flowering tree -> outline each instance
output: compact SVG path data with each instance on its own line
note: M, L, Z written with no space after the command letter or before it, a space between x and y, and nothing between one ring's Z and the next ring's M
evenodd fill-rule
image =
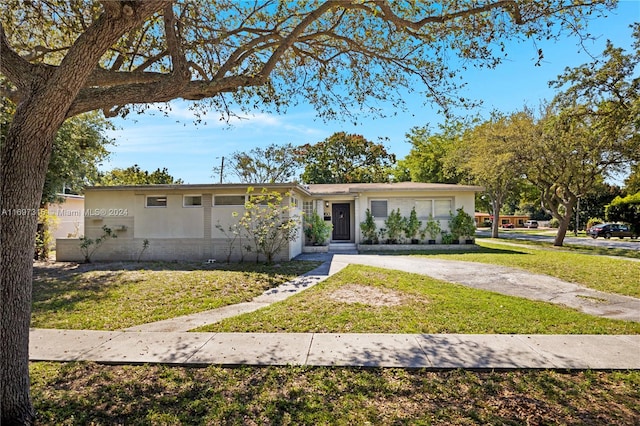
M254 188L249 187L248 191L250 195L249 199L245 204L245 211L239 219L239 223L246 231L253 244L256 251L256 262L258 262L260 253L264 255L267 263L272 263L275 256L288 247L289 242L296 240L299 234L300 220L298 216L291 216L290 212L293 206L285 202L291 194L287 192L283 194L276 191L268 191L264 187L259 195L253 194Z

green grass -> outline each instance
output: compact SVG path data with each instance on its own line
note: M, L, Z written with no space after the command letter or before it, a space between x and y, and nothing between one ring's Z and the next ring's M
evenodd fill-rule
M250 264L212 265L181 263L152 263L72 265L58 264L36 266L34 270L32 326L43 328L114 330L193 313L250 300L270 288L274 287L318 266L319 262L287 262L274 266Z
M287 367L247 368L185 368L161 366L109 366L90 363L32 363L31 368L32 394L40 425L114 425L250 425L254 424L277 425L446 424L587 424L628 425L640 423L640 372L573 372L537 371L483 372L461 371L432 372L419 370Z
M532 301L448 283L420 275L357 265L351 265L342 271L303 293L255 312L231 318L198 329L198 331L237 332L308 332L357 333L391 333L536 334L640 334L640 323L606 319L584 314L572 309L544 302ZM378 300L389 300L398 304L388 306L375 306ZM349 301L343 297L354 291L364 291Z
M568 250L559 249L541 250L534 247L529 248L477 240L480 250L464 253L452 252L428 253L424 252L420 255L435 256L445 259L458 260L493 264L519 268L533 272L550 275L566 281L576 283L597 290L636 297L640 297L640 262L618 258L599 256Z
M508 238L480 238L475 240L480 243L487 242L504 243L504 245L510 245L527 246L531 248L535 248L551 250L555 252L563 251L567 251L584 254L621 257L640 259L640 250L636 250L620 248L615 248L600 246L590 246L578 244L564 243L562 247L555 247L547 241L523 240L516 240ZM638 240L631 240L635 242Z

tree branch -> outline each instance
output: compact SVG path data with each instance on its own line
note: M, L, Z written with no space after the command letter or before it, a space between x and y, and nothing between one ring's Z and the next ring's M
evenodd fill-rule
M163 14L165 33L167 41L167 46L172 58L173 67L172 74L176 84L189 82L190 76L187 60L176 30L176 20L173 11L173 7L172 3L167 3L164 7Z
M18 91L19 92L23 90L27 84L26 77L31 75L35 66L24 59L9 46L7 38L2 24L0 21L0 72L5 75L10 82L15 85Z
M392 10L386 0L376 0L375 3L383 11L383 17L389 20L400 27L410 28L414 30L418 30L429 23L442 23L454 20L458 18L465 17L497 9L502 9L507 10L516 24L522 24L523 22L518 3L514 0L503 0L457 12L445 14L440 16L430 16L414 22L397 16Z

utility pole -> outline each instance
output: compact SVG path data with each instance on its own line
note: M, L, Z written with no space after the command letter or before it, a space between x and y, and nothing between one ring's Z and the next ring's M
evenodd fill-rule
M579 223L580 205L580 197L578 197L577 202L576 211L575 228L574 233L576 237L578 235Z
M221 160L220 174L219 183L222 184L223 182L223 177L224 165L224 161L225 157L223 156L222 155Z

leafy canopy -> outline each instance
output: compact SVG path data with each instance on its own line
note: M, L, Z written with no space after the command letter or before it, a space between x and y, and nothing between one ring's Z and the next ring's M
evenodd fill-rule
M125 2L33 1L5 0L0 9L7 44L21 59L2 52L7 65L3 69L16 89L4 92L17 102L25 96L24 83L39 72L50 73L85 40L78 37L90 30L102 31L103 20L132 19L124 33L108 45L70 109L68 116L100 108L110 115L128 113L131 104L163 102L179 97L193 101L207 100L206 109L229 113L236 107L251 110L265 105L278 110L303 98L327 118L351 117L364 112L381 113L377 100L392 100L399 109L404 105L399 87L422 91L428 104L435 102L446 110L453 105L473 105L471 101L455 96L461 71L471 66L494 67L508 56L505 41L554 38L566 30L581 31L585 15L598 11L599 6L613 7L614 0L534 0L478 2L474 0L456 0L415 2L357 1L249 1L205 0Z
M137 164L124 169L116 168L108 172L100 174L97 184L101 186L136 185L161 184L181 184L184 182L180 179L176 179L168 173L167 168L157 169L151 173L141 169Z
M300 163L300 158L297 152L297 148L290 144L279 145L275 144L271 144L263 148L257 147L252 149L248 152L243 152L235 151L229 159L224 158L221 167L213 167L214 177L233 175L243 183L283 183L290 182L295 179Z
M439 126L439 132L432 132L428 126L412 128L406 135L407 140L412 146L408 155L398 162L398 166L394 172L396 180L405 181L454 184L462 182L465 176L457 166L456 153L463 142L463 134L468 125L460 121L448 121Z
M300 147L299 151L305 168L301 178L305 183L314 184L339 183L364 183L389 182L390 168L395 162L395 155L388 153L384 145L371 142L360 135L337 132L325 140L312 145L308 144Z

